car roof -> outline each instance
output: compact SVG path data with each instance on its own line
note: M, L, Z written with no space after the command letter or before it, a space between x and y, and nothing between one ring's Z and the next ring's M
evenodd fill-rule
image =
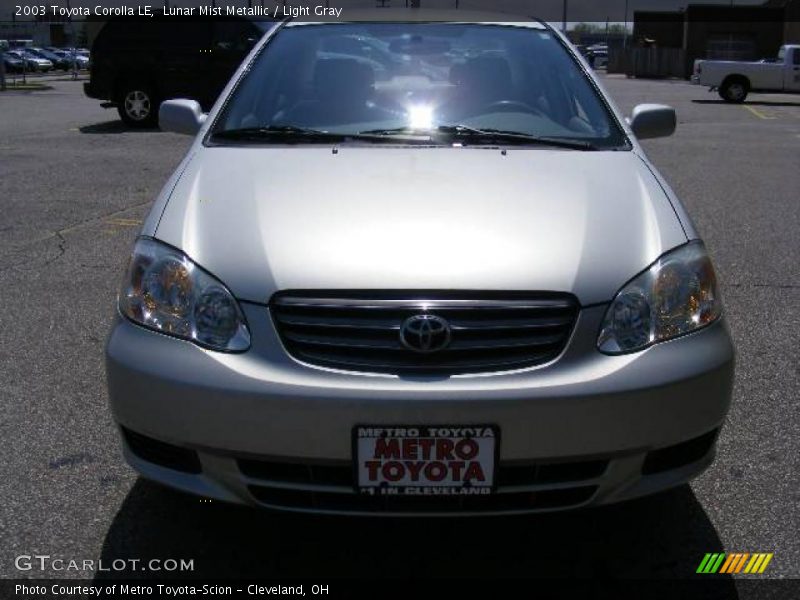
M310 25L359 22L382 23L415 23L438 22L453 24L465 24L500 25L526 27L534 29L546 29L545 25L540 21L532 17L516 14L483 11L394 8L382 8L380 9L366 9L350 10L344 9L340 17L318 18L303 20L291 20L286 23L287 27Z

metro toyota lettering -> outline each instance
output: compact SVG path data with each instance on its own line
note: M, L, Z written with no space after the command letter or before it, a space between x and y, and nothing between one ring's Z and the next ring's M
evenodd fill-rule
M452 440L440 438L405 438L401 440L394 438L381 438L376 441L374 459L433 460L452 460L459 459L467 461L475 457L479 450L478 444L473 439L464 438L454 443Z
M413 482L419 482L421 473L427 481L441 482L447 479L454 482L462 482L473 481L482 482L486 480L483 470L479 462L451 461L446 462L438 461L427 462L423 461L391 461L383 463L377 460L364 462L368 472L368 480L377 482L379 473L386 481L395 482L402 480L407 474Z
M364 462L370 481L377 481L379 474L385 481L396 482L408 477L413 482L419 482L421 474L426 481L441 482L447 480L455 482L465 482L469 481L484 482L486 478L480 463L472 460L479 452L479 445L472 438L463 438L455 442L449 439L420 438L390 439L382 438L375 442L374 460Z
M426 427L427 435L431 437L494 437L494 431L489 427L463 427L459 428L447 427ZM358 437L378 437L382 436L393 437L420 437L420 428L412 427L381 428L379 427L360 427L358 430Z

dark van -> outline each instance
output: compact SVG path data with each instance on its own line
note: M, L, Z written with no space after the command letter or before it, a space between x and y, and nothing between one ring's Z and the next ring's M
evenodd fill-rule
M166 17L159 15L145 19L120 17L111 19L103 26L93 44L90 81L84 85L85 95L105 102L106 107L116 106L123 121L133 127L151 127L157 125L159 104L164 100L177 97L197 100L208 111L238 66L257 41L275 25L276 21L232 17L218 18Z

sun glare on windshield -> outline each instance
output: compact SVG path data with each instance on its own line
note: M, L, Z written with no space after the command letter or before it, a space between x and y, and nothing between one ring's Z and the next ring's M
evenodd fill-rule
M434 112L432 107L428 105L413 105L408 108L408 126L413 129L432 129L434 122Z

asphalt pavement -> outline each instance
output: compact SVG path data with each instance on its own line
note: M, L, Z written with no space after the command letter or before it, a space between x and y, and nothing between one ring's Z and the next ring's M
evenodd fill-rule
M161 132L127 130L110 111L82 95L80 82L52 81L48 91L0 93L0 540L0 577L108 577L139 574L15 569L15 556L39 554L78 560L157 557L194 560L194 576L441 576L445 575L615 577L689 577L707 552L773 552L767 576L800 578L800 412L798 406L800 307L800 96L753 95L745 106L723 104L716 95L681 81L643 81L608 76L606 86L626 113L638 102L663 102L676 107L680 123L674 137L646 142L647 152L685 203L715 260L738 356L733 408L721 435L717 462L693 484L651 498L599 509L532 517L423 520L328 518L284 515L200 501L140 480L123 461L106 401L103 347L114 309L114 300L132 242L150 204L190 143L189 138Z

